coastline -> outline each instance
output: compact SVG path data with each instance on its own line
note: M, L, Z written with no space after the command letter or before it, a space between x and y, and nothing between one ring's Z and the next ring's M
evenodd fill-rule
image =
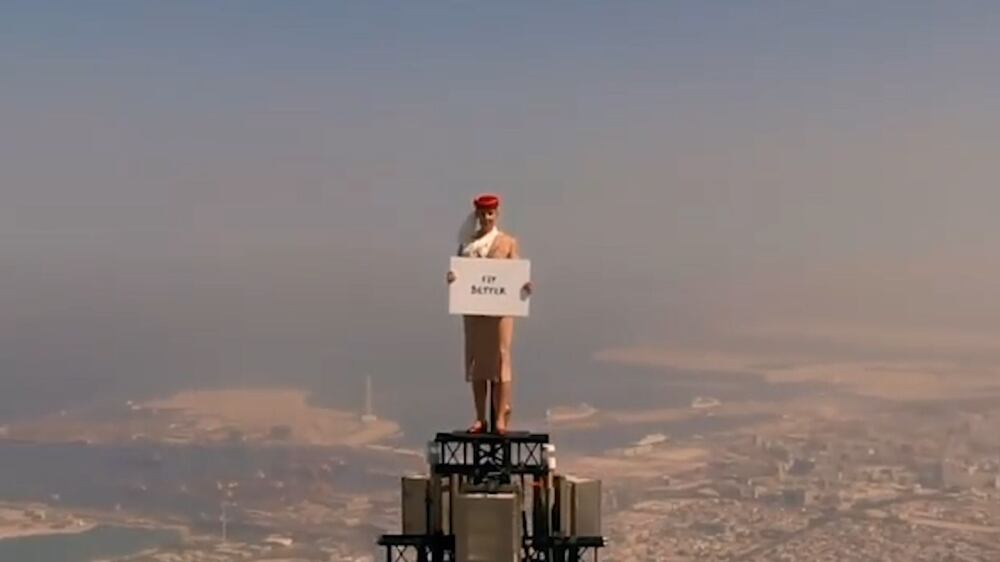
M904 402L916 402L946 398L963 399L1000 394L999 372L993 367L970 367L955 359L917 360L900 358L892 359L847 359L837 360L800 353L753 352L737 352L711 348L690 348L665 345L660 347L642 346L607 348L592 354L595 360L609 364L723 373L746 376L761 376L766 382L774 384L820 384L832 389L863 397Z
M276 445L333 446L361 447L392 441L400 436L401 428L395 421L382 419L365 420L360 413L314 406L309 401L309 392L292 388L223 389L182 391L165 398L139 403L128 402L107 412L103 420L84 419L81 415L63 412L9 425L3 440L12 442L104 444L138 442L152 442L164 444L190 444L245 443L259 446Z
M30 537L40 537L81 534L91 531L103 525L96 522L88 522L82 525L66 528L36 527L8 529L0 527L0 541L11 540Z
M42 537L83 534L104 527L140 529L155 531L174 531L184 540L193 535L191 529L179 523L166 521L157 521L131 514L87 509L64 510L51 505L33 502L28 503L0 502L0 541L34 537Z

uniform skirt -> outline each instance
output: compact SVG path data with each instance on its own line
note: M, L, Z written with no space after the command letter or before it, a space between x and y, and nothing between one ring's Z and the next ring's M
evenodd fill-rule
M467 381L496 381L507 382L511 380L511 350L513 326L513 317L473 316L463 316L465 347L465 376Z

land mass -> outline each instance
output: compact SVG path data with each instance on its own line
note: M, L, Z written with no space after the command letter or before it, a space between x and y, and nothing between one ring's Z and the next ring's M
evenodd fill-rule
M94 419L82 414L59 413L23 423L11 425L6 432L9 439L37 442L66 442L107 443L141 441L183 444L192 443L245 442L261 444L282 444L324 446L365 446L398 436L400 428L395 422L379 419L362 420L360 414L314 406L309 403L307 393L298 389L266 388L185 391L168 398L141 403L128 402L115 412L102 412L100 418Z
M875 360L833 360L801 353L735 352L711 348L694 348L678 346L649 347L639 346L604 349L593 355L597 360L611 363L721 373L757 375L772 383L815 383L828 385L834 389L865 397L902 401L978 398L985 396L1000 396L1000 370L991 366L986 367L968 366L958 359L914 360L897 359Z
M93 529L97 526L96 522L79 518L71 514L60 512L42 504L5 504L0 504L0 540L25 537L83 533Z

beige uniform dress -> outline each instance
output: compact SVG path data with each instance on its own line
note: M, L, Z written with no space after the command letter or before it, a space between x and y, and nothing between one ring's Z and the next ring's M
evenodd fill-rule
M463 317L465 345L465 376L467 381L510 381L512 377L511 360L511 349L513 329L513 318L471 315L467 315ZM517 240L512 237L495 229L476 241L472 241L460 248L459 255L465 257L493 259L519 259Z

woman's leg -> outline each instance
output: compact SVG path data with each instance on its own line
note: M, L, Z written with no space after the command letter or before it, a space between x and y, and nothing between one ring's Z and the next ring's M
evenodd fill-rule
M477 349L480 356L484 329L482 318L471 316L465 316L463 320L465 347L464 359L465 379L471 383L476 419L468 431L475 432L481 432L487 429L486 407L487 393L487 381L477 371Z
M502 383L504 396L505 396L503 413L504 427L509 428L512 415L512 406L513 384L513 380Z
M483 380L473 380L471 384L472 386L475 408L476 418L476 422L473 427L477 427L482 430L486 429L486 413L487 391L487 381Z
M495 384L495 400L494 405L496 409L498 431L506 431L509 427L511 407L512 369L511 364L511 351L513 327L513 318L505 317L499 320L498 333L499 355L499 367L498 380Z
M505 431L509 428L511 413L511 381L499 381L494 383L494 406L496 414L496 429L501 432Z

